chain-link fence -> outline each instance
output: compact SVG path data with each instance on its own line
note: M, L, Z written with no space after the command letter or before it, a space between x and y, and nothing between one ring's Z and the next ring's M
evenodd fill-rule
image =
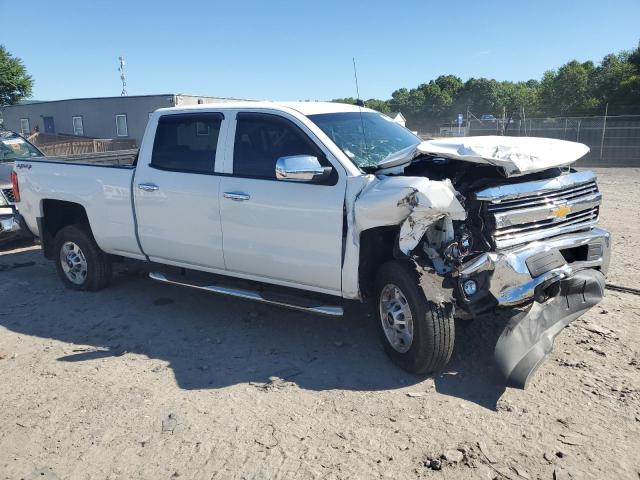
M554 138L583 143L590 147L590 152L578 163L582 165L601 166L640 166L640 115L623 116L532 118L524 120L516 120L506 121L496 118L487 120L471 119L468 124L461 127L441 130L444 137L459 134L470 136L502 134L503 129L506 135Z

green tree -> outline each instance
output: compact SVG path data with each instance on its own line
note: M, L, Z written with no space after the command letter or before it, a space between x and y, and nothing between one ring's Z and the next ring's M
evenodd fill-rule
M502 107L499 96L500 85L495 79L478 78L480 79L471 78L466 82L460 91L454 103L454 110L458 113L465 113L467 106L477 116L484 114L492 114L497 116L502 114Z
M589 61L583 63L573 60L560 67L557 72L552 70L545 72L540 85L540 105L545 113L550 114L569 115L591 113L599 108L601 102L594 94L594 82L596 71L594 63Z
M404 111L406 116L408 112L409 102L409 90L405 88L401 88L392 92L392 98L388 102L391 111Z
M627 57L627 61L632 64L632 65L634 69L637 74L640 74L640 43L639 41L637 48L629 53Z
M426 84L421 85L417 88L423 92L424 102L421 112L426 115L436 118L441 118L447 114L451 108L452 104L458 93L463 88L463 83L459 78L452 75L440 76Z
M507 117L520 118L523 106L526 114L529 116L538 114L538 82L534 80L524 82L500 82L498 89L498 103L504 110Z
M33 81L32 77L28 75L25 67L21 59L14 57L8 52L4 46L0 45L0 106L3 106L15 104L26 98L30 97L32 93Z
M387 101L378 99L373 99L373 98L365 101L365 105L366 107L377 111L383 113L387 113L391 112Z
M620 95L624 100L624 102L628 102L628 110L632 113L640 113L640 41L638 47L627 55L627 62L633 67L628 77L622 80L620 84L620 87L623 93Z
M597 68L594 77L594 94L603 102L609 103L610 110L616 114L635 113L640 109L640 64L640 45L634 52L623 52L619 54L610 54L605 57Z
M448 95L452 98L456 96L458 92L462 89L464 85L462 81L459 77L452 75L442 75L437 77L434 83L440 88L442 92Z

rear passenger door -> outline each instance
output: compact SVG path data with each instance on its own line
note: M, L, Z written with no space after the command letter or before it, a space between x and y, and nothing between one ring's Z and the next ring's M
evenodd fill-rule
M293 119L270 113L246 113L237 113L235 128L230 126L229 139L234 142L232 168L222 176L220 194L221 217L223 232L225 261L228 270L280 284L299 286L308 286L310 290L339 293L341 289L341 271L343 228L343 207L346 184L345 173L340 164L325 151L317 140L313 140L303 124ZM275 170L277 158L297 155L309 155L317 157L321 164L332 168L331 175L321 183L297 183L276 179Z
M217 153L223 151L226 124L222 113L189 113L164 115L159 118L151 155L139 161L133 187L140 244L144 252L151 260L171 264L218 269L225 269L222 249L222 237L219 208L219 189L220 177L214 175L216 161L222 162Z

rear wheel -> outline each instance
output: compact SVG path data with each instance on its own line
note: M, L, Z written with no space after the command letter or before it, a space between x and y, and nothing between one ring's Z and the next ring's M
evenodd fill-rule
M455 332L452 304L437 304L428 300L419 284L418 276L412 265L394 261L384 264L377 273L375 289L378 306L378 329L385 351L395 363L405 370L414 373L429 373L443 368L448 362L453 351Z
M56 256L55 254L56 269L65 286L72 289L88 291L100 290L109 284L112 276L112 270L111 263L107 254L100 250L88 228L82 225L73 225L62 228L57 234L54 241Z

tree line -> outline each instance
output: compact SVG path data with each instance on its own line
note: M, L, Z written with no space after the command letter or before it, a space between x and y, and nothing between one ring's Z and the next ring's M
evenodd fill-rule
M389 100L371 99L365 101L366 106L384 113L401 111L407 120L407 124L411 129L429 130L445 123L450 124L460 113L466 116L467 108L474 116L489 115L517 119L524 117L603 115L608 104L609 114L640 114L640 42L635 50L608 54L597 64L592 61L580 62L576 60L569 61L557 69L545 71L541 79L515 82L483 78L471 78L465 81L454 75L443 75L410 89L400 88L394 91ZM341 98L332 101L356 104L355 98Z

